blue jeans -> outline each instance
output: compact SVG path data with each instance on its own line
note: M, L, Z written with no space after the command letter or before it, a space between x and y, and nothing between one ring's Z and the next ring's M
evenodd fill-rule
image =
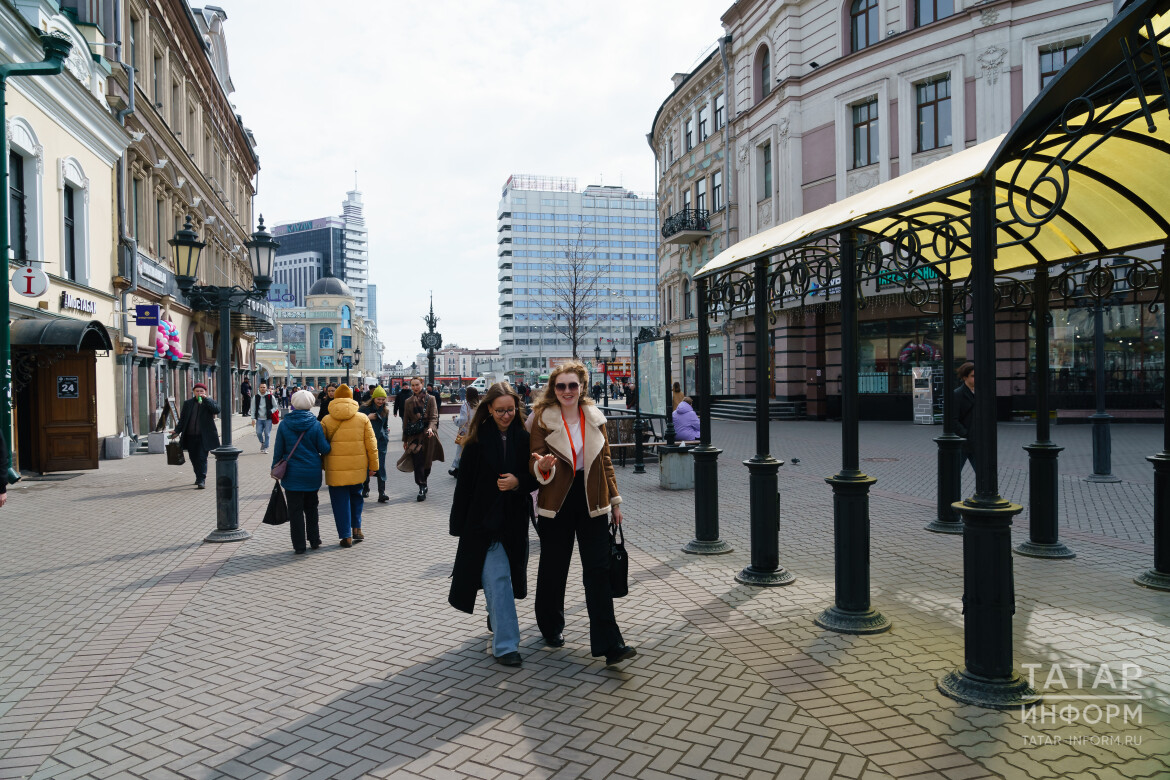
M363 484L359 483L355 485L333 486L328 486L331 506L339 539L352 538L352 529L361 529L362 510L364 502L362 496Z
M482 582L493 631L493 655L499 657L518 650L519 638L519 628L511 579L509 561L501 543L493 542L487 551L483 566Z
M272 428L272 424L271 420L265 419L257 419L255 422L255 430L262 449L268 449L270 442L270 436Z

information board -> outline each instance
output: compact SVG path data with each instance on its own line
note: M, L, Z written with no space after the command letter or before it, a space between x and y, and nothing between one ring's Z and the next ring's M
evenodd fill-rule
M640 342L637 346L638 354L637 381L638 404L642 414L665 416L668 412L667 398L665 392L665 345L662 339Z

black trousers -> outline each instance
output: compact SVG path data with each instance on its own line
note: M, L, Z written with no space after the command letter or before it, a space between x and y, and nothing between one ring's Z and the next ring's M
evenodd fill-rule
M429 477L430 469L424 449L419 452L412 455L412 459L415 481L417 486L425 486Z
M543 635L552 637L561 633L565 627L564 606L565 593L574 540L576 537L582 568L587 610L589 615L591 652L593 656L600 656L623 645L624 641L615 619L612 593L609 582L610 546L607 516L589 517L582 472L578 472L559 514L553 518L541 517L537 529L541 544L535 601L536 620Z
M306 531L309 544L320 545L321 541L319 526L319 496L317 491L303 491L285 490L292 544L295 550L306 550Z
M188 441L187 453L198 483L206 481L207 471L208 453L204 448L202 442L202 437L190 437Z

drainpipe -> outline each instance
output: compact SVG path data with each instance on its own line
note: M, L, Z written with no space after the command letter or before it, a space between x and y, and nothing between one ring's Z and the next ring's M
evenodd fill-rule
M738 190L731 188L729 162L734 156L734 151L731 145L730 126L731 106L731 90L730 51L732 36L728 34L719 40L719 48L724 74L724 95L727 115L723 126L725 154L723 168L724 185L726 193L723 204L724 218L724 251L731 246L730 237L731 226L730 215L730 202L732 193ZM731 361L731 335L728 329L724 327L724 354L723 369L724 375L722 385L726 394L730 391ZM729 322L733 317L733 312L729 312Z
M130 284L121 294L121 307L122 311L121 326L122 334L128 337L131 344L130 353L125 365L125 416L123 426L123 433L137 443L138 436L134 434L133 419L133 392L134 358L137 354L138 342L136 335L130 335L128 308L130 295L138 290L138 280L137 241L127 233L125 186L127 170L127 154L124 150L117 167L116 178L119 248L126 246L130 253L128 268ZM135 67L122 62L122 40L121 36L122 2L118 0L114 5L114 24L116 35L114 58L128 71L128 106L117 113L116 118L120 125L125 127L126 117L135 111Z

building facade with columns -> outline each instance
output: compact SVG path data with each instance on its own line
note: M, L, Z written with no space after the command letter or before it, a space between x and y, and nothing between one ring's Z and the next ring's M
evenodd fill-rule
M659 254L659 294L666 296L664 324L675 334L695 331L692 272L725 247L1006 132L1040 90L1115 13L1110 0L1068 4L1054 0L965 3L960 0L854 0L800 4L753 0L733 4L721 17L725 35L692 73L676 75L674 88L656 114L649 138L659 166L658 191L664 238ZM939 322L909 306L897 292L870 298L861 314L862 412L870 418L910 419L912 369L927 364L949 377L953 368L939 365ZM839 324L831 302L777 311L768 360L771 396L812 417L835 416L840 394ZM753 324L741 314L712 322L712 393L743 396L754 393ZM1000 392L1027 407L1029 330L1021 317L1004 315ZM1141 357L1126 343L1161 330L1161 317L1134 309L1118 316L1109 361L1122 374ZM1054 348L1074 371L1085 362L1077 357L1077 316L1069 312L1057 329ZM684 218L703 193L708 201L708 221L697 225ZM959 363L970 353L961 321L954 349ZM714 174L720 173L727 192L715 206ZM685 367L688 356L684 340L674 359ZM683 371L692 393L694 371ZM725 110L726 127L714 116Z

